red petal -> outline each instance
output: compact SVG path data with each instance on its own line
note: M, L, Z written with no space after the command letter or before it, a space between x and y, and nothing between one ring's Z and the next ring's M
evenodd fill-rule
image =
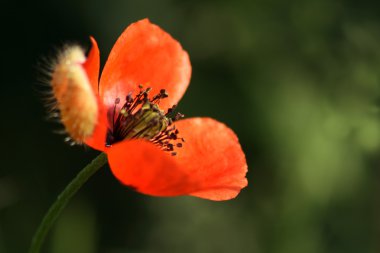
M98 98L98 117L97 124L93 133L92 136L86 139L85 142L87 145L95 149L100 151L104 151L105 149L106 140L107 128L107 117L106 110L103 104L99 101L100 99Z
M96 40L92 37L90 37L92 47L89 53L88 54L86 61L83 65L84 68L87 73L90 82L93 90L95 94L98 94L99 75L100 63L99 51L98 46Z
M183 167L201 184L201 188L197 191L191 193L191 195L215 200L223 200L233 198L237 196L241 189L248 185L246 180L247 166L245 156L242 150L237 137L232 130L222 123L210 118L191 118L176 122L176 126L179 130L179 135L186 139L182 149L178 151L178 160Z
M89 79L92 88L95 94L98 96L99 76L100 61L99 52L98 46L96 41L93 37L89 37L92 45L91 49L88 54L86 61L83 65ZM102 151L105 149L105 143L107 128L107 123L106 110L98 97L98 118L96 127L92 136L86 139L85 142L87 145L95 149Z
M169 152L162 151L156 146L144 140L134 140L124 141L115 145L107 151L112 172L123 184L134 187L137 191L147 194L158 196L190 195L213 200L225 200L233 198L248 184L245 176L247 169L245 157L235 134L223 124L209 118L194 118L180 121L175 124L180 132L180 136L187 139L182 148L177 148L177 156L171 156Z
M116 98L122 99L130 92L137 92L139 84L152 88L151 94L154 95L162 89L166 89L169 97L161 101L160 106L163 109L170 107L181 99L189 83L191 74L191 67L188 54L183 50L180 44L167 33L156 25L150 23L148 19L145 19L132 24L124 31L115 44L110 54L103 71L100 83L100 94L105 104L112 107Z

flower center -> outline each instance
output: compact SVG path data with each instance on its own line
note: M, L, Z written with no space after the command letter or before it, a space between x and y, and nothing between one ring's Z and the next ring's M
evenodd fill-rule
M151 98L149 96L150 88L143 89L143 86L140 85L140 92L133 98L131 92L126 96L124 105L120 108L120 98L115 98L114 107L108 113L111 124L107 134L106 146L110 146L114 143L127 139L143 138L150 141L165 151L171 152L172 156L178 154L173 150L177 147L180 148L185 139L178 137L179 132L173 123L183 117L184 115L180 113L173 114L176 105L173 106L166 112L160 109L159 104L161 100L169 96L163 88L159 93Z

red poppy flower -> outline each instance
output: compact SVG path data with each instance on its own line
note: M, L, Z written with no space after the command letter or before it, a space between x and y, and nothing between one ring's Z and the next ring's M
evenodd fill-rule
M145 19L130 25L121 35L114 46L105 65L99 83L99 51L96 41L91 37L92 47L86 59L80 48L68 48L58 59L52 77L52 86L65 128L75 141L85 143L95 149L106 152L112 172L120 182L142 193L157 196L167 196L190 195L213 200L225 200L233 198L247 185L246 173L247 167L245 156L234 132L223 124L211 118L197 118L181 119L183 115L173 113L174 108L184 94L190 81L191 67L188 55L177 41L159 27Z

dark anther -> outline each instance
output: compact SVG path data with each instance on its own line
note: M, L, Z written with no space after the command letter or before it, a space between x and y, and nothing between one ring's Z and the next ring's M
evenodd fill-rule
M181 148L183 146L182 143L178 143L175 145L179 148Z
M132 103L133 102L132 93L131 91L126 97L127 104L128 103Z
M171 113L175 110L176 106L177 105L174 105L170 108L169 108L166 114L167 115Z
M169 137L170 137L170 139L176 140L177 139L177 135L175 133L171 133Z
M172 152L171 154L172 156L176 156L177 154L177 152Z
M168 97L168 95L165 89L161 89L160 92L160 98L164 98Z
M116 98L114 103L117 104L121 103L120 102L120 98Z

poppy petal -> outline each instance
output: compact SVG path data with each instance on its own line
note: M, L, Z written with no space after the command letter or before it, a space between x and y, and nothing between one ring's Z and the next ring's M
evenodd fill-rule
M242 188L246 187L248 183L246 177L247 169L247 165L245 157L237 137L233 131L224 124L213 119L209 118L190 118L176 122L176 126L179 131L179 135L185 139L183 146L178 152L178 163L183 167L199 182L201 186L199 190L191 193L190 195L215 200L224 200L236 197Z
M89 137L84 140L85 144L95 149L100 151L104 151L106 147L105 144L106 144L107 124L107 116L106 111L104 105L100 102L98 102L98 116L97 123L94 130L93 134ZM100 100L98 97L98 101Z
M173 156L147 141L141 140L127 140L112 146L107 152L111 169L114 175L124 184L130 186L143 193L156 196L167 196L190 195L212 200L226 200L236 197L240 190L248 184L245 176L247 169L245 158L235 134L223 124L209 118L193 118L180 121L176 123L181 135L186 141L181 148L177 148L177 155Z
M84 68L86 72L92 88L95 94L98 94L99 75L100 63L100 59L98 46L96 40L92 37L90 37L90 39L92 46L87 56L86 62L83 64L83 68Z
M120 36L112 49L104 68L101 78L99 90L104 102L108 107L113 106L116 98L122 99L131 92L137 92L140 84L147 88L152 87L151 94L155 95L162 89L166 89L169 97L161 101L160 106L162 109L166 109L178 103L188 86L191 74L191 66L188 54L182 48L179 42L174 39L167 33L158 26L153 24L148 19L144 19L130 25Z
M101 99L98 97L98 116L97 123L94 130L93 135L85 139L85 143L89 146L100 151L104 151L105 147L105 143L107 128L107 123L106 110L103 105ZM91 36L90 39L92 46L87 56L86 62L83 63L83 68L85 69L93 91L98 96L98 92L100 61L99 51L98 46L96 40Z

